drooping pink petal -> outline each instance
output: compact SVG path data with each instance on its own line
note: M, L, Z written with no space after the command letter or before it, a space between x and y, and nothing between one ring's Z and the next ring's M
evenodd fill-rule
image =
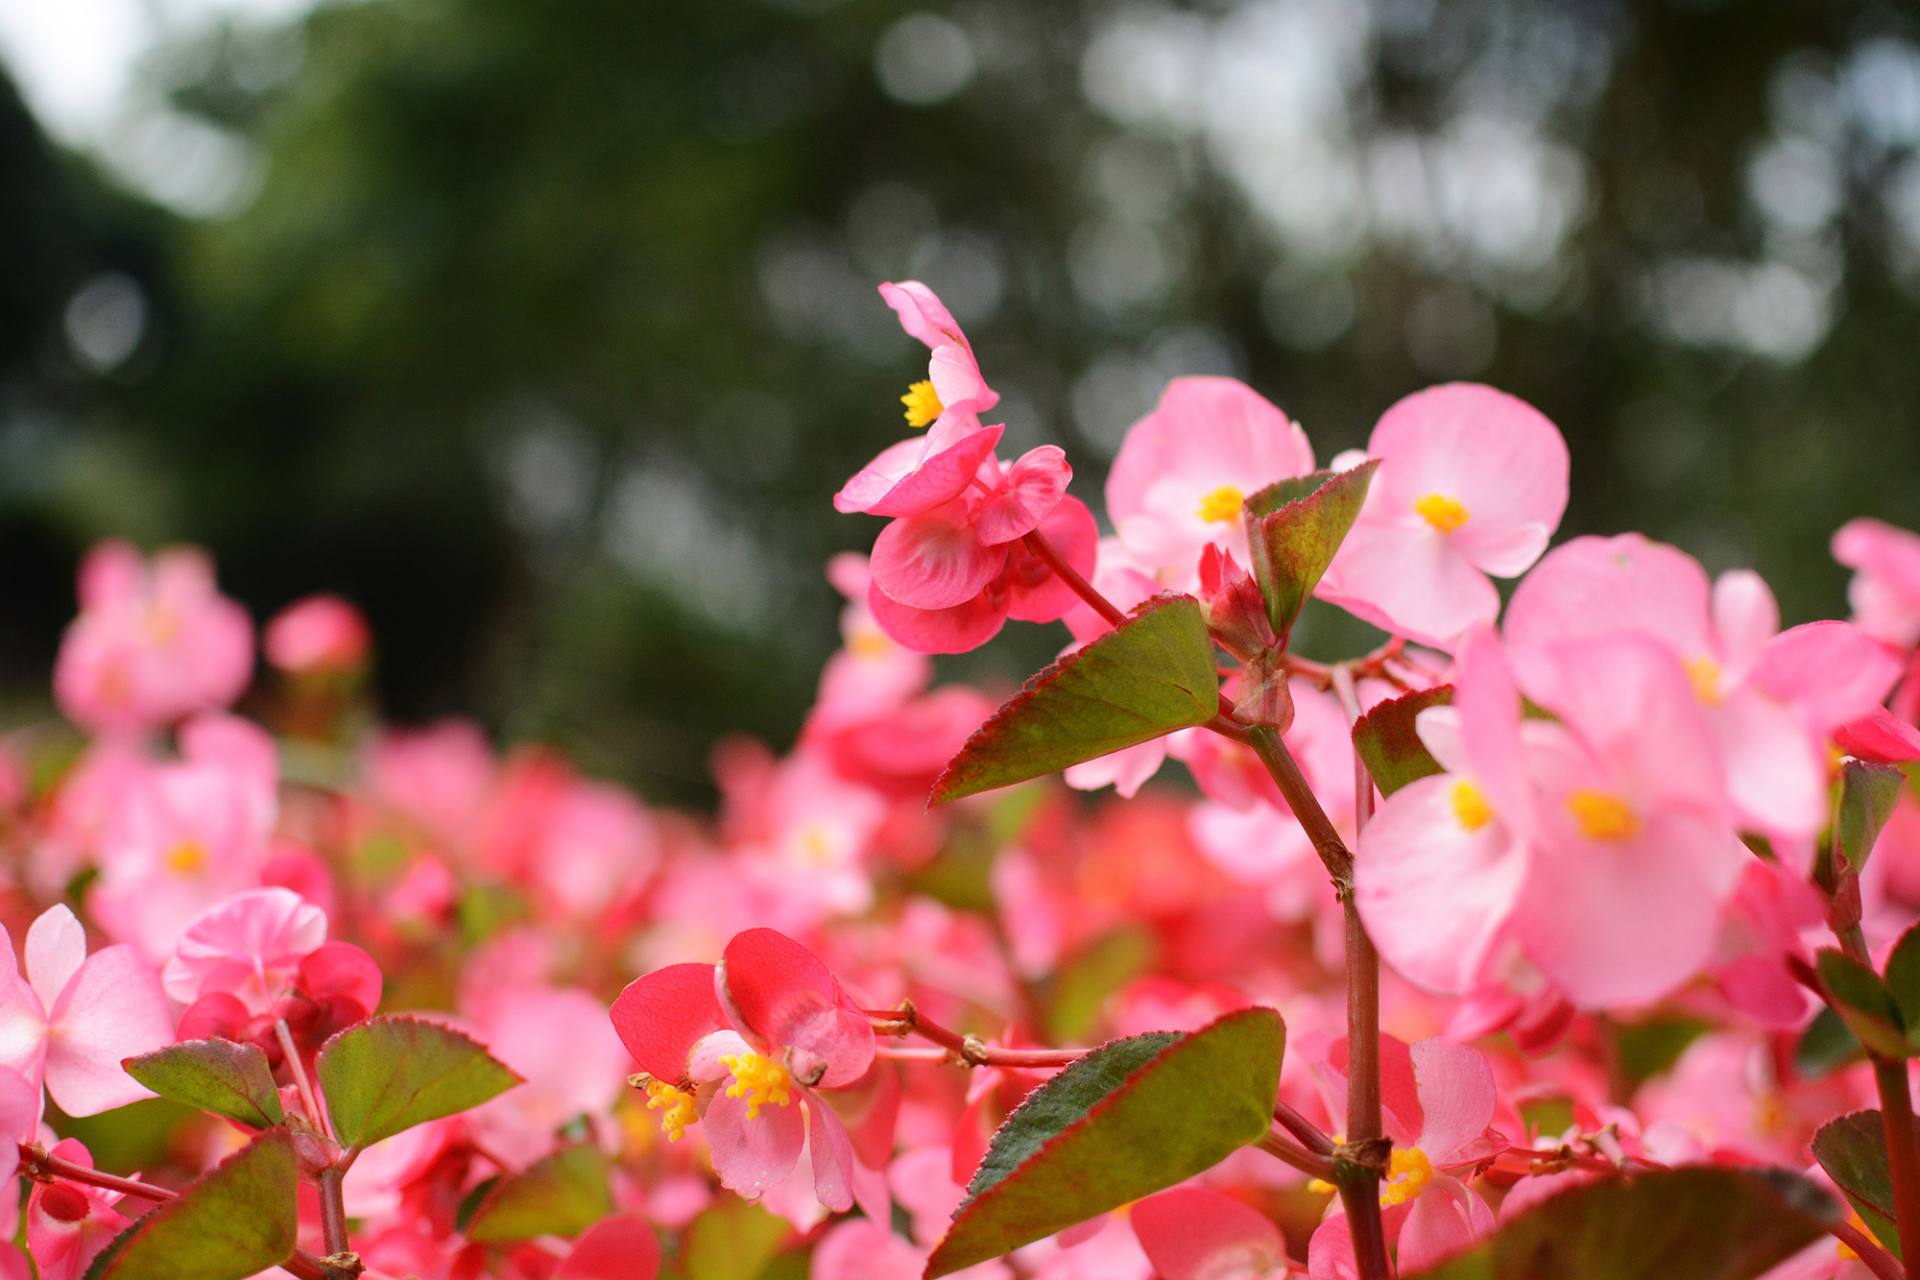
M1363 517L1351 530L1315 594L1383 629L1444 650L1464 631L1492 623L1499 611L1499 594L1487 577L1452 545L1447 536L1425 526L1366 521Z
M1059 446L1043 445L1024 453L1008 470L993 493L984 500L974 515L978 540L989 545L1009 542L1033 530L1057 507L1064 496L1073 472Z
M30 925L25 944L25 966L27 977L44 1006L51 1008L86 959L87 949L85 930L69 908L63 905L55 905L44 912Z
M1003 425L979 426L977 422L958 415L940 418L924 437L904 439L884 450L844 485L834 498L835 509L843 513L861 512L881 516L894 517L920 514L962 495L1005 431Z
M1190 1186L1167 1191L1134 1203L1128 1218L1139 1242L1162 1280L1249 1280L1269 1274L1285 1261L1285 1241L1273 1221L1245 1204L1216 1191Z
M632 981L613 1002L609 1016L622 1042L643 1071L661 1081L675 1085L687 1078L689 1058L696 1043L704 1036L725 1027L725 1018L714 992L716 966L685 962L656 970Z
M1417 1144L1436 1165L1449 1163L1454 1155L1476 1143L1492 1122L1498 1102L1494 1078L1488 1060L1474 1048L1431 1037L1409 1046L1414 1075L1424 1120Z
M1440 775L1418 780L1394 793L1362 832L1355 862L1355 896L1363 920L1385 959L1398 973L1431 990L1459 994L1470 990L1480 982L1507 932L1527 875L1527 849L1497 816L1474 830L1463 825L1453 796L1460 779Z
M806 1128L801 1108L796 1104L762 1106L757 1117L747 1118L748 1101L722 1093L713 1100L703 1119L715 1167L724 1186L742 1196L754 1199L787 1178L793 1172L805 1144Z
M82 964L49 1012L49 1039L45 1071L48 1092L68 1115L90 1115L152 1096L120 1067L124 1058L150 1052L172 1042L174 1026L169 1005L155 969L130 945L115 945L94 953Z
M850 1138L839 1117L811 1091L801 1088L800 1093L807 1106L809 1148L816 1195L822 1205L832 1212L847 1212L854 1203L853 1184L855 1158Z
M950 343L932 348L927 376L947 414L976 415L992 408L999 400L998 394L989 387L969 346L958 343Z
M997 635L1008 618L1008 592L991 588L954 607L934 610L920 609L896 602L874 584L869 588L868 607L876 623L888 637L909 650L924 654L964 653L979 647Z
M658 1275L661 1257L658 1240L650 1223L637 1214L623 1214L604 1219L590 1228L575 1242L555 1273L555 1280L653 1280Z
M1493 1212L1475 1192L1453 1177L1438 1174L1414 1202L1399 1232L1396 1259L1400 1274L1410 1275L1425 1271L1492 1233L1497 1224Z
M899 282L886 282L878 285L878 291L885 302L896 313L903 328L907 333L930 348L951 344L966 345L966 340L960 326L932 289L920 282L910 280Z
M899 518L889 523L874 541L870 563L874 586L894 601L919 609L943 609L961 605L978 595L1001 572L1007 557L1006 547L981 542L965 503L957 500L918 515Z
M739 1028L768 1045L795 1051L794 1071L801 1083L831 1088L851 1083L865 1073L874 1057L874 1036L867 1018L848 1000L830 970L803 946L775 930L760 928L738 933L727 945L715 986ZM811 1062L798 1061L805 1054Z

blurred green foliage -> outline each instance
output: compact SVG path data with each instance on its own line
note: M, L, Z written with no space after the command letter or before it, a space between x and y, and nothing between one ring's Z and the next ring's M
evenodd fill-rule
M1356 445L1393 398L1448 376L1482 378L1531 399L1569 435L1577 488L1563 533L1635 528L1770 577L1791 619L1844 609L1825 538L1854 513L1920 526L1920 159L1920 20L1909 5L1506 0L1165 4L983 0L913 11L892 0L362 0L273 26L228 25L156 57L147 71L174 113L219 127L244 159L238 198L213 216L187 217L129 194L91 159L52 149L11 95L0 103L0 498L0 679L10 706L40 704L78 553L107 532L211 546L228 588L260 615L314 588L357 598L378 628L383 700L405 718L471 710L505 733L551 741L662 796L703 795L706 748L727 730L790 737L835 634L823 559L875 532L827 503L843 476L900 432L897 397L923 359L871 291L875 279L920 276L947 294L1003 393L1011 444L1064 441L1090 499L1123 429L1174 372L1237 372L1305 422L1322 456ZM1025 674L1059 636L1019 627L955 672Z

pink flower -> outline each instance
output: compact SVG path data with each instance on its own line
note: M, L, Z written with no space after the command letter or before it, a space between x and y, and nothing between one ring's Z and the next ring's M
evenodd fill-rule
M131 946L111 946L87 955L85 931L69 909L55 905L35 920L26 937L24 979L16 966L11 938L0 929L0 1062L38 1087L43 1082L59 1107L70 1115L93 1115L152 1095L123 1071L121 1060L171 1044L174 1024L158 976Z
M1904 650L1920 644L1920 535L1867 517L1847 522L1832 538L1832 554L1840 563L1856 571L1848 590L1857 625L1880 641Z
M278 761L274 742L258 727L232 716L210 715L191 720L180 732L182 760L144 770L100 840L99 877L89 892L88 907L110 937L132 943L156 961L168 955L190 921L224 898L259 884L277 808Z
M968 341L957 322L930 288L916 280L878 285L879 294L898 317L904 331L930 348L928 380L913 385L902 399L908 424L919 428L948 417L973 416L992 408L1000 398L986 383Z
M345 999L364 1017L378 1007L382 983L380 971L368 953L351 944L327 941L328 921L324 912L283 887L243 892L209 909L189 925L162 974L167 995L186 1005L218 993L234 996L251 1015L279 1014L281 1003L297 991L311 1000Z
M1286 1274L1286 1244L1276 1224L1249 1206L1222 1193L1188 1185L1163 1192L1133 1204L1129 1217L1134 1233L1162 1280L1256 1280L1260 1277Z
M1560 720L1521 722L1519 697L1496 640L1480 631L1461 643L1454 706L1421 712L1417 732L1446 772L1396 790L1362 836L1356 871L1357 904L1384 956L1405 975L1436 990L1465 994L1495 975L1516 949L1583 1007L1628 1004L1661 996L1697 971L1709 958L1720 912L1731 899L1748 856L1729 825L1717 745L1679 661L1653 641L1635 635L1559 642L1520 654L1523 690Z
M1242 510L1245 497L1276 481L1313 471L1312 448L1302 427L1244 383L1225 377L1184 377L1171 380L1154 410L1130 428L1109 474L1106 489L1108 513L1121 543L1160 583L1184 590L1193 587L1201 549L1212 545L1228 551L1243 564L1249 561Z
M269 662L281 670L296 675L334 673L355 669L365 662L372 642L366 619L356 607L337 596L321 594L308 596L286 607L269 622L264 634L264 649Z
M119 1195L79 1183L61 1181L35 1185L28 1204L27 1243L40 1280L81 1280L93 1261L132 1220L118 1210ZM78 1140L68 1139L55 1144L50 1154L87 1168L94 1167L89 1151Z
M1817 622L1779 632L1777 605L1763 580L1748 571L1729 572L1711 584L1698 562L1674 548L1630 534L1610 538L1582 537L1555 549L1521 582L1508 609L1504 630L1511 645L1522 647L1567 637L1630 633L1646 636L1662 645L1684 665L1725 760L1730 797L1746 826L1775 838L1808 840L1827 819L1827 739L1834 729L1874 712L1899 675L1899 664L1858 629L1841 622Z
M1564 511L1568 494L1569 454L1557 428L1534 408L1509 395L1478 384L1446 384L1409 395L1389 408L1372 432L1367 454L1381 461L1360 514L1315 594L1389 631L1444 648L1469 628L1494 621L1500 599L1488 576L1517 577L1540 556Z
M752 929L733 937L720 967L679 963L646 975L629 985L612 1006L613 1025L648 1079L649 1109L660 1111L669 1139L678 1139L689 1124L703 1121L722 1184L743 1195L756 1198L792 1176L803 1151L810 1151L815 1192L822 1206L839 1213L853 1205L854 1150L846 1128L816 1091L849 1086L864 1077L876 1053L871 1025L823 963L798 944L772 929Z
M96 547L83 562L79 576L80 612L64 636L55 672L55 693L63 711L78 724L100 731L138 731L170 723L192 713L227 706L247 684L252 668L252 626L243 609L217 592L212 565L201 551L183 548L162 550L148 562L127 542L105 542Z
M476 1033L498 1058L526 1081L465 1117L486 1148L516 1162L530 1162L550 1150L555 1132L578 1115L606 1118L626 1076L627 1055L607 1024L605 1001L577 988L524 985L491 993L474 1013Z
M1380 1189L1385 1223L1402 1275L1426 1270L1494 1231L1494 1215L1478 1194L1454 1175L1501 1151L1507 1142L1490 1128L1499 1101L1491 1068L1482 1054L1472 1048L1433 1038L1411 1045L1383 1035L1380 1046L1383 1121L1393 1145L1390 1170ZM1309 1248L1309 1273L1317 1280L1332 1280L1352 1267L1351 1241L1343 1214L1335 1213L1314 1233ZM1331 1043L1326 1059L1315 1064L1331 1113L1343 1114L1346 1088L1346 1043Z

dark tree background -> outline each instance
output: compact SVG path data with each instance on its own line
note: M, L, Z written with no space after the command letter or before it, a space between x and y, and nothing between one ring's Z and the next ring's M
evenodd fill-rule
M1399 394L1447 377L1485 379L1534 401L1568 434L1577 486L1563 533L1634 528L1769 576L1792 619L1845 608L1825 539L1854 513L1920 524L1920 19L1910 5L1507 0L1162 4L980 0L915 9L893 0L366 0L322 7L290 27L226 27L159 54L146 71L175 113L218 128L240 163L233 195L196 217L143 201L94 161L53 147L9 89L0 98L0 702L10 723L39 714L80 551L105 534L205 543L256 616L321 587L362 601L379 631L382 698L402 718L470 710L507 735L552 741L658 795L699 796L707 745L731 729L790 737L835 634L824 557L875 532L827 504L844 475L899 433L897 397L924 359L872 293L878 278L926 278L955 305L1004 400L1012 444L1063 441L1091 498L1121 433L1175 372L1236 372L1304 421L1323 457L1355 444ZM1040 661L1059 637L1027 629L953 669L1013 674Z

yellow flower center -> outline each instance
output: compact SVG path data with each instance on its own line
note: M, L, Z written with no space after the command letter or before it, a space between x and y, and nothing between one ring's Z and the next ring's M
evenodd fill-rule
M1472 781L1461 779L1454 783L1449 793L1452 808L1457 821L1464 830L1471 832L1482 828L1495 817L1493 809L1482 791Z
M938 419L944 408L931 381L923 380L911 384L900 400L905 409L904 417L911 428L924 428Z
M846 640L846 647L857 658L868 660L877 660L888 656L893 650L894 644L883 632L873 627L861 627L853 632Z
M683 1137L686 1127L698 1119L694 1096L686 1091L659 1080L649 1080L645 1087L648 1098L647 1109L661 1111L660 1125L669 1142L677 1142Z
M823 866L833 862L835 853L835 845L829 832L822 826L815 824L804 829L799 839L800 852L805 860L815 865Z
M1721 701L1720 683L1722 674L1720 665L1710 657L1702 656L1688 661L1684 664L1687 675L1699 700L1708 706L1718 706Z
M1620 842L1632 839L1639 831L1639 820L1630 806L1619 797L1611 793L1592 789L1576 789L1567 796L1566 806L1584 836L1595 841Z
M730 1069L732 1080L725 1092L728 1097L747 1099L747 1119L756 1119L763 1105L787 1106L791 1101L791 1078L786 1068L765 1055L750 1051L737 1055L723 1056L720 1061Z
M1428 1156L1417 1147L1396 1148L1391 1153L1388 1173L1380 1188L1380 1202L1383 1207L1395 1206L1416 1198L1434 1178L1434 1169Z
M1435 492L1421 496L1413 504L1413 510L1441 534L1451 534L1466 524L1471 516L1466 506L1457 499L1447 495Z
M196 840L188 839L174 846L165 857L165 864L169 870L181 875L191 875L205 868L209 856L205 846Z
M1220 486L1203 497L1198 505L1197 516L1204 521L1211 523L1230 523L1239 517L1244 505L1244 494L1238 487L1228 484Z

